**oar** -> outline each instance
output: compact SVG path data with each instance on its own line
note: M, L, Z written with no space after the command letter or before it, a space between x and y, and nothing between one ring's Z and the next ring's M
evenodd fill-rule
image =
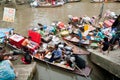
M86 79L88 79L87 75L75 64L75 67L84 75Z

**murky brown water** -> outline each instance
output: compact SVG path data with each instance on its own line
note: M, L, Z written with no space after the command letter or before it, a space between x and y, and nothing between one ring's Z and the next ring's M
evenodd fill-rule
M2 19L2 10L0 10L0 26L3 27L11 27L15 28L15 31L21 34L25 35L27 34L27 30L28 30L30 26L37 26L38 21L39 22L43 24L47 24L47 25L51 24L52 21L62 21L66 23L67 23L68 17L68 15L72 15L77 16L87 15L91 17L91 16L96 15L98 15L100 11L101 5L103 4L99 3L90 3L90 0L82 0L82 1L77 3L73 3L65 4L64 6L56 8L30 8L29 5L18 5L17 8L15 21L14 23L3 22ZM110 9L112 11L117 12L115 13L120 14L120 3L105 3L104 10L105 11L106 9Z
M100 11L101 5L103 4L99 3L90 3L90 0L82 0L82 1L77 3L73 3L65 4L64 6L55 8L30 8L28 4L24 5L18 5L17 8L16 16L15 21L14 23L10 23L2 21L2 14L3 12L1 8L0 9L0 27L13 27L17 33L21 34L26 36L27 34L27 30L32 26L37 26L37 24L38 22L44 24L48 25L52 23L50 22L57 21L61 21L67 23L68 17L68 15L79 16L86 15L90 16L90 17L94 15L98 15ZM105 13L105 10L110 9L112 11L117 12L115 13L120 14L120 3L105 3L104 10ZM105 77L104 72L104 74L99 71L102 69L95 67L93 71L91 77L92 75L92 80L111 80L109 79L105 79L104 77L104 79L100 76L104 76ZM59 79L59 77L65 77L61 79L64 80L85 80L87 79L82 79L78 77L79 78L76 78L72 75L69 74L69 77L66 77L60 74L59 75L57 74ZM52 80L54 79L50 79L49 76L47 77L49 78L44 78L43 80ZM44 67L37 67L40 68L39 71L44 69ZM49 71L49 74L47 72L47 76L48 75L51 73ZM46 76L43 74L39 75L42 76ZM68 76L68 74L66 73L64 74ZM60 80L56 78L55 80ZM52 72L52 73L56 74L56 73Z

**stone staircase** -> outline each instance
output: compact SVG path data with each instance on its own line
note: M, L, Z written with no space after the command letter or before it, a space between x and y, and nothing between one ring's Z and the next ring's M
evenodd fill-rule
M20 64L14 65L14 66L16 70L17 73L18 71L18 78L17 76L16 80L32 80L33 77L35 73L36 69L36 62L32 62L31 64Z

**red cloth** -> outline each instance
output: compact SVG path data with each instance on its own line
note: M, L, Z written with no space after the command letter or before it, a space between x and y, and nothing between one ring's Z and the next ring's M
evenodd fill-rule
M78 22L79 18L78 17L74 17L72 18L73 22Z
M59 29L61 29L65 27L64 23L60 22L58 24Z
M28 32L28 36L30 36L32 41L33 41L39 44L41 43L41 35L38 33L34 31L30 30Z

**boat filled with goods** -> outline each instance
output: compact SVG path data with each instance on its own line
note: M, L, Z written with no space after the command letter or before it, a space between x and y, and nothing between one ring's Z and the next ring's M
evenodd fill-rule
M90 75L92 69L88 63L82 58L81 59L81 55L87 55L91 54L86 50L90 48L91 48L95 49L99 47L98 43L103 42L106 37L109 39L110 45L111 46L113 46L115 41L120 40L116 38L119 37L119 23L120 15L115 15L115 13L114 12L110 12L109 16L105 14L104 20L101 22L100 20L98 23L100 24L95 24L97 23L98 19L95 15L91 18L87 16L78 17L70 15L68 17L68 23L66 26L64 22L60 21L56 21L54 22L50 25L44 25L40 23L38 23L38 26L34 27L30 27L30 29L28 31L28 35L27 37L23 36L18 33L15 33L13 28L6 29L2 28L1 29L0 31L2 34L0 38L2 39L2 38L5 40L0 42L4 43L12 47L17 50L22 51L23 55L32 56L35 61L42 63L46 63L52 66L58 67L66 71L69 71L76 74L86 77ZM31 61L30 62L26 62L26 58L21 60L26 64L30 63ZM113 37L116 36L118 37Z

